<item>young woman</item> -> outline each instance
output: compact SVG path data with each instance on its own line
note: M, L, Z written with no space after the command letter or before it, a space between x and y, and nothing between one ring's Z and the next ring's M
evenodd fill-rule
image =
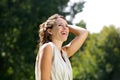
M88 34L88 32L87 30L76 26L68 25L66 21L61 15L55 14L48 18L48 20L40 25L39 35L40 37L40 44L38 53L36 59L35 72L35 76L36 80L72 80L72 72L71 63L70 65L69 57L70 57L81 47L85 40ZM63 46L62 47L63 42L67 40L69 33L70 32L71 32L77 36L67 45Z

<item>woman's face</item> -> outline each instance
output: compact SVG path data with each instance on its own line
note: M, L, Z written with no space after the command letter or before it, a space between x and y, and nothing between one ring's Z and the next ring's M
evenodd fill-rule
M56 23L54 27L53 27L51 31L52 35L52 39L56 39L63 42L67 40L69 33L69 28L67 27L67 23L64 19L60 18L59 17L56 21Z

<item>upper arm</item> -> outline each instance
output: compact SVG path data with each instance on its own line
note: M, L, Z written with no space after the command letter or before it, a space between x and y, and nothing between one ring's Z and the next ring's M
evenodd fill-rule
M42 52L41 55L42 53L41 60L41 65L40 63L41 67L40 65L41 71L41 80L50 80L51 64L52 64L52 49L50 45L48 45L44 47L41 52Z
M85 31L85 32L81 34L76 36L68 45L64 46L64 49L67 53L68 57L71 57L82 45L87 37L88 33L88 31Z

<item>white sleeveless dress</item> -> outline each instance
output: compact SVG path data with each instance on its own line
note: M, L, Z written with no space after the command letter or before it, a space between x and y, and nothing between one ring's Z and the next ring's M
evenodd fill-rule
M70 62L68 56L67 58L67 54L62 50L62 54L63 58L62 59L61 54L57 47L53 44L55 43L50 42L46 44L50 44L52 48L53 57L52 62L51 76L51 80L72 80L72 70ZM36 57L35 72L35 80L42 80L40 79L41 77L40 68L40 64L39 59L40 58ZM64 57L64 61L63 59Z

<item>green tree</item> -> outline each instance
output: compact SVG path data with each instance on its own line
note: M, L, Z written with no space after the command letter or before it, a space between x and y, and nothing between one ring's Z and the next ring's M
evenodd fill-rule
M98 69L97 62L96 63L97 59L96 54L94 54L98 52L98 48L96 47L96 43L97 39L96 38L98 37L95 37L99 34L93 34L92 36L90 33L87 39L84 44L80 49L75 55L75 56L72 57L72 63L74 76L74 80L97 80L97 76L96 73Z
M74 80L119 80L120 78L119 76L120 72L120 54L120 28L117 29L112 25L108 26L107 28L107 26L103 28L103 30L99 33L89 34L89 35L85 43L85 46L78 51L71 59L72 63L74 76Z
M86 48L86 46L90 47L93 45L91 44L95 44L93 46L95 45L96 39L95 40L96 36L97 35L90 35L90 33L87 39L83 45L73 57L71 57L71 59L73 70L73 76L74 80L85 80L89 79L92 80L96 80L96 76L95 72L97 69L96 61L96 57L91 55L90 53ZM77 24L76 25L81 27L86 28L86 23L82 20ZM95 38L93 39L92 40L91 42L91 37L92 38ZM92 49L91 51L93 51ZM88 44L90 45L87 45ZM95 75L92 75L93 74Z
M110 25L108 28L106 25L100 33L99 37L101 38L98 43L100 44L98 45L99 47L102 51L102 53L101 53L103 57L103 59L100 59L102 60L98 62L99 68L99 75L100 73L99 77L100 79L98 80L119 80L120 78L119 73L120 75L120 65L119 67L120 63L120 40L119 42L120 38L120 28L116 29L115 28L113 25Z

